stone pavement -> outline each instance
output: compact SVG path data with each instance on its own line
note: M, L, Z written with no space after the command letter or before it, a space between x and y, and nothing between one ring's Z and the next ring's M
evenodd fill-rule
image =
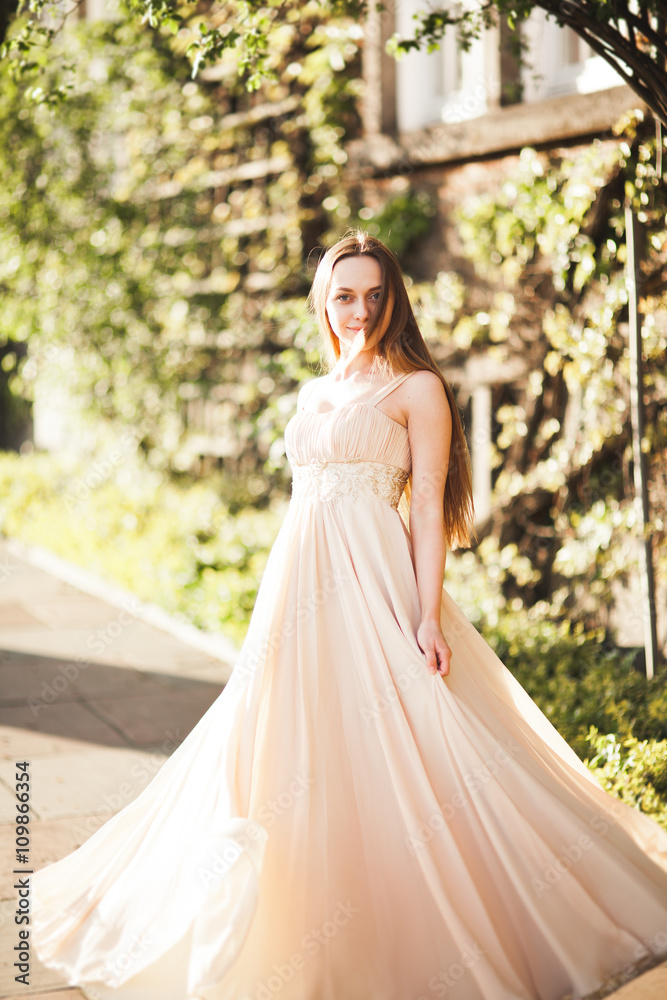
M32 957L28 987L14 982L14 947L18 942L18 928L13 919L17 904L15 865L15 762L28 760L31 777L31 821L30 868L37 869L73 851L121 807L135 798L219 695L231 671L233 648L217 637L197 645L221 648L226 657L194 648L195 631L177 624L162 620L163 629L145 621L161 615L113 587L93 586L84 572L70 572L89 593L64 581L61 561L43 555L42 562L59 572L56 576L19 556L23 548L0 538L0 849L3 860L0 873L0 996L79 1000L84 996Z
M0 537L0 841L3 863L0 873L0 999L84 1000L83 995L32 957L28 987L15 983L13 966L18 927L14 922L17 900L13 871L15 865L15 763L27 759L31 776L31 824L30 868L37 869L73 851L121 807L134 799L216 699L230 675L235 650L220 637L209 637L171 621L162 613L44 553L23 548ZM616 991L614 1000L667 1000L667 964L656 968Z

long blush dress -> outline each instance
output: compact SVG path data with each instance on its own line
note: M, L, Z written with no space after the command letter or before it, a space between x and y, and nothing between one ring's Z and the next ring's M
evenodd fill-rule
M420 612L410 535L397 509L412 464L407 429L384 413L381 403L408 375L404 374L331 411L298 410L287 425L285 441L293 476L291 501L264 571L249 629L228 684L146 788L77 850L33 875L33 943L41 960L97 1000L434 1000L575 1000L596 989L608 975L667 950L667 835L650 819L605 793L443 588L441 626L453 652L450 676L431 675L415 638Z

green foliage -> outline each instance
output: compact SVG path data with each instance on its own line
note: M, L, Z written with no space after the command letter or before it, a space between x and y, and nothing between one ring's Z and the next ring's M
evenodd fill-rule
M224 76L233 87L238 82L250 93L270 83L280 81L283 69L280 59L284 39L294 30L305 35L310 33L313 23L336 23L340 18L357 21L367 8L364 0L310 0L305 4L282 0L232 0L216 8L190 0L107 0L106 14L129 27L133 34L149 34L142 26L153 28L153 40L160 43L173 38L172 47L182 62L178 72L189 71L194 80L206 66L224 67ZM27 100L56 107L78 89L74 61L54 44L65 28L69 35L79 2L66 9L56 0L18 0L15 14L0 53L0 57L16 83L20 84ZM62 77L49 72L49 65L55 61Z
M449 555L445 587L506 666L607 791L652 817L667 829L667 671L663 670L650 681L634 668L635 651L616 648L607 642L602 629L587 631L581 623L551 620L546 601L525 609L519 599L506 605L494 583L495 563L488 567L477 562L471 552Z
M506 18L511 29L515 30L532 12L535 8L543 5L529 0L500 0L496 3L477 5L455 5L418 13L414 15L415 25L414 35L408 39L396 36L391 40L390 51L399 57L411 51L418 51L424 47L429 53L439 48L445 34L449 30L454 29L460 47L465 51L469 50L473 41L479 37L483 31L495 26L501 16Z
M592 727L588 738L595 755L586 764L603 787L622 801L638 809L667 828L667 740L638 740L633 737L619 739L615 733L603 734Z
M634 651L618 649L607 644L602 630L585 631L582 626L565 621L559 622L522 609L514 608L500 613L496 624L480 623L483 636L562 735L582 758L588 753L587 738L591 725L606 733L614 732L622 738L667 740L667 674L663 671L650 681L633 668Z
M317 362L316 331L306 312L306 260L312 238L327 225L322 203L336 184L345 160L341 139L356 127L354 74L333 73L357 58L353 24L321 26L314 20L306 37L300 33L304 20L275 39L271 55L280 76L259 108L241 91L224 94L189 80L186 66L164 38L136 29L130 21L102 22L68 32L67 49L76 65L76 92L56 115L44 105L25 106L21 92L4 66L0 97L0 159L4 181L0 197L0 273L4 287L0 339L28 344L31 361L19 364L9 383L14 395L30 398L35 384L51 394L65 382L83 411L139 430L142 448L155 467L187 471L212 449L239 475L263 475L265 492L285 482L282 436L294 389ZM57 83L60 72L57 61L47 71Z
M203 482L176 484L141 460L129 439L123 448L115 445L84 462L79 458L49 455L20 456L0 452L0 531L29 544L38 544L123 586L144 600L159 604L169 612L204 629L223 630L231 640L240 643L244 636L268 554L287 504L282 499L261 512L251 504L256 498L241 492L238 484L217 473Z
M581 230L597 194L620 159L619 148L606 149L596 142L574 158L559 163L555 156L547 166L534 149L526 148L521 151L517 172L505 180L498 195L469 202L461 213L460 230L466 252L483 273L498 268L508 284L515 284L538 254L548 258L556 290L580 291L596 268L592 242ZM609 254L601 257L599 273L608 272Z
M406 184L405 189L393 195L376 211L365 206L358 210L355 225L365 230L391 247L395 254L400 258L412 247L417 240L430 232L433 226L436 214L436 209L433 198L426 192L413 189Z
M61 61L62 77L56 81L48 73L48 63L53 54L53 41L62 31L69 16L78 8L79 4L74 4L68 13L58 0L18 0L16 4L6 4L8 8L14 7L10 30L0 46L0 59L4 64L4 68L15 84L21 85L27 102L57 108L73 91L72 75L73 63L65 57ZM2 24L4 29L10 20L10 10L2 16Z
M604 629L586 630L582 622L552 619L548 602L543 601L526 608L518 597L506 604L496 583L509 570L517 553L500 552L495 560L480 561L472 551L448 555L445 585L450 594L537 705L584 762L606 790L649 815L667 828L667 671L661 670L650 682L634 668L635 651L615 647L607 641Z
M414 190L407 183L401 184L399 178L400 191L378 199L374 206L362 204L363 193L348 186L343 175L337 188L324 202L323 206L329 214L330 229L322 235L323 245L331 245L341 238L348 229L361 229L385 242L400 258L422 237L432 229L436 213L433 198L426 192Z
M186 190L170 202L145 197L147 189L171 177L201 149L202 139L187 124L210 109L205 97L174 67L164 63L146 35L137 39L129 26L100 24L69 41L82 78L65 114L56 119L43 107L21 108L20 92L5 79L0 100L0 124L4 183L0 198L0 215L3 221L0 255L7 307L0 318L0 336L28 342L36 356L55 343L77 353L81 363L60 374L71 379L72 390L95 403L105 416L121 412L126 420L145 425L147 437L157 438L157 382L172 410L179 410L178 384L206 364L206 316L202 305L190 311L182 294L194 276L189 266L197 249L197 268L213 270L220 258L214 239L198 240L202 229L195 190ZM183 337L185 321L189 320L189 337ZM118 161L119 143L127 154Z
M632 460L629 413L631 372L627 325L628 300L623 202L626 193L644 230L642 294L645 416L645 448L649 456L649 477L654 479L651 528L654 539L654 566L659 587L667 577L661 465L667 455L667 422L664 388L667 371L667 330L663 318L667 298L664 276L664 247L667 243L667 189L658 174L655 130L637 113L618 124L619 142L595 143L568 156L522 150L516 170L508 174L498 191L469 199L453 214L463 250L477 277L466 284L456 271L441 271L434 284L422 283L411 288L415 310L425 334L447 364L465 363L465 352L483 349L487 358L520 358L529 368L514 385L497 386L493 399L493 504L500 514L475 549L475 556L507 598L527 606L541 604L551 619L576 618L591 627L605 627L617 584L629 584L637 565L636 511L628 468ZM636 614L628 625L642 625Z

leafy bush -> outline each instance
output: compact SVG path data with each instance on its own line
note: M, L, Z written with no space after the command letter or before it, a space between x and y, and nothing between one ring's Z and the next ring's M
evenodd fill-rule
M593 758L587 761L588 767L605 789L627 804L639 809L667 828L667 740L648 740L640 741L633 737L621 740L614 734L600 734L593 726L588 737L595 752Z
M614 646L604 628L586 630L583 624L555 614L549 602L539 601L527 608L519 597L506 603L500 586L504 573L510 570L518 574L522 567L512 545L500 550L491 546L448 556L445 579L446 589L531 697L582 759L589 754L588 734L591 726L604 733L616 733L620 739L667 739L667 672L660 670L650 682L635 668L636 650Z
M494 627L481 627L487 641L575 751L584 759L589 750L588 735L591 726L604 733L615 733L622 739L667 739L667 676L663 671L649 681L633 667L634 651L615 647L606 642L602 630L585 632L574 623L538 620L525 610L502 614Z
M286 505L285 499L262 511L246 504L239 510L240 496L220 474L195 483L180 485L126 455L116 469L107 459L90 464L56 455L21 456L0 452L0 530L27 543L41 545L132 591L141 599L154 602L176 616L208 630L224 630L231 640L240 643L245 634L262 573Z
M44 87L52 93L69 80L74 92L56 108L28 99L4 62L0 60L0 256L4 308L0 311L0 394L19 399L17 415L26 420L24 400L37 400L44 411L55 409L66 385L70 447L77 448L79 424L92 415L137 431L154 468L201 473L221 457L243 475L250 470L263 477L265 490L281 485L282 434L296 384L316 365L316 327L306 309L308 255L328 224L323 204L338 187L346 155L341 144L357 130L358 30L349 19L325 21L314 3L293 24L271 39L271 63L280 78L253 97L227 83L192 81L179 44L128 19L77 22L44 68Z

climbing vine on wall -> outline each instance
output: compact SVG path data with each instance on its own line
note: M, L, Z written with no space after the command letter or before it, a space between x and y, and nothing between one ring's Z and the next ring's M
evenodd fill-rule
M469 199L453 216L464 256L475 267L473 282L450 270L411 289L424 331L447 365L475 353L504 360L509 353L526 360L527 369L516 381L497 385L493 391L493 511L480 533L477 555L491 567L505 597L530 606L542 601L545 614L578 618L592 626L605 626L615 581L627 582L637 563L630 413L630 370L624 205L628 197L645 234L641 287L646 423L644 447L648 455L654 560L661 595L667 593L667 568L664 513L667 502L667 189L656 168L658 158L654 125L635 112L617 126L617 141L597 142L570 155L523 149L517 166L494 193Z
M346 157L342 142L357 129L358 28L349 20L321 24L314 4L272 38L271 55L276 77L249 94L224 62L202 80L193 82L175 41L123 21L82 25L67 35L68 56L77 69L74 91L61 106L27 105L5 69L0 93L0 156L4 181L0 197L0 267L4 281L0 339L17 346L4 366L15 396L29 397L38 381L45 395L66 383L83 410L118 426L132 426L151 465L177 472L201 472L212 462L221 462L238 475L252 478L255 498L285 480L281 436L295 384L318 364L314 328L305 308L309 255L331 224L324 202L338 189Z

